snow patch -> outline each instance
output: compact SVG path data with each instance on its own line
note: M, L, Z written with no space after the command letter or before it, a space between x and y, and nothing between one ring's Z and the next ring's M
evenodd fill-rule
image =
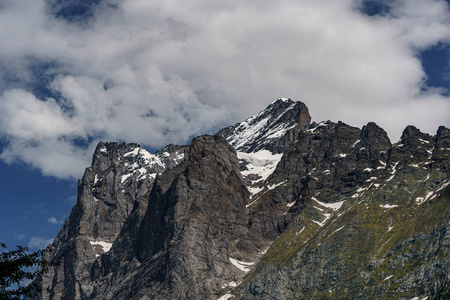
M303 227L300 231L296 232L296 235L298 235L305 230L306 226L303 226Z
M139 175L136 178L138 181L148 177L155 178L158 173L148 173L149 169L156 167L160 169L164 170L166 167L161 158L170 156L169 152L163 152L159 154L159 156L150 153L146 150L138 147L124 154L123 157L133 157L134 160L138 160L131 165L126 162L124 166L128 167L127 173L121 176L121 182L122 184L129 178L135 174ZM179 162L178 157L176 157L174 161ZM184 158L184 152L183 155Z
M387 164L384 162L380 160L378 161L383 165L378 167L376 168L378 169L384 169L385 168Z
M417 201L419 205L425 202L430 199L430 197L435 193L432 191L430 192L429 192L424 196L426 197L417 197L416 199L416 203ZM440 190L439 188L438 192Z
M256 201L261 197L259 197L250 203L246 205L246 209L247 208L255 203L256 203ZM252 197L253 196L250 196L250 200Z
M230 257L229 259L231 263L239 269L245 272L248 272L250 270L250 266L254 264L254 262L247 262L239 261Z
M386 204L384 205L380 205L380 207L388 209L398 207L398 205L392 205Z
M127 173L129 174L122 175L121 178L121 183L123 184L127 179L133 175L133 173Z
M321 222L313 220L312 221L317 224L321 227L323 227L327 220L330 219L331 215L332 214L326 213L324 214L325 218L322 222Z
M358 140L353 144L351 148L353 148L359 143L360 143L361 140L360 139Z
M392 171L390 172L391 176L392 177L388 178L386 182L388 182L392 180L395 176L396 170L396 168L399 163L399 161L395 163L394 164L392 167Z
M139 153L140 148L136 148L132 150L133 151L128 152L123 155L124 157L133 156L137 156Z
M247 187L247 188L251 195L250 194L250 198L251 200L253 196L263 190L263 188L261 187ZM249 205L247 207L251 205L249 203Z
M296 202L297 201L294 201L285 205L288 207L292 207Z
M335 211L341 208L341 207L345 201L346 200L342 201L333 203L325 203L320 201L313 197L312 196L312 200L316 201L318 203L322 206L324 207L333 209Z
M450 183L450 182L444 182L444 183L440 188L435 191L436 193L448 186Z
M273 128L266 134L264 139L273 139L281 137L286 134L287 131L298 125L296 124L289 126L291 127L286 127L286 125L285 124L281 124L278 126Z
M323 122L320 123L315 127L311 129L306 130L306 132L308 132L313 133L317 128L325 126L326 127L327 125Z
M281 182L280 183L271 185L267 187L269 189L267 190L272 190L277 187L286 183L286 179L285 181Z
M320 211L323 211L323 209L316 206L313 206L314 208Z
M388 178L386 182L388 182L392 180L395 176L396 175L393 175L389 178Z
M330 234L331 235L341 230L346 226L344 224L343 226L339 228Z
M241 123L235 130L236 134L230 136L227 140L235 149L239 149L241 147L245 146L245 144L254 143L255 139L259 137L258 133L262 132L270 118L270 115L255 124L251 124L253 120L257 118L259 115L252 117Z
M111 248L113 244L108 242L100 241L90 241L91 246L95 246L98 245L102 247L104 253L108 252Z
M252 182L252 184L257 182L264 181L273 173L283 154L273 154L267 150L263 150L251 153L237 152L238 158L247 162L247 170L241 172L245 178L251 174L257 174L260 178Z
M268 248L267 249L260 252L259 253L260 255L264 255L266 252L267 254L267 252L270 247Z
M226 294L217 299L220 300L226 300L232 298L234 298L234 296L230 294Z
M387 276L387 277L382 280L385 281L393 277L393 275L389 275L391 276Z

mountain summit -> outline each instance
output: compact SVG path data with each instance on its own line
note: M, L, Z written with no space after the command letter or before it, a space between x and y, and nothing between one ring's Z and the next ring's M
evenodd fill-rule
M449 295L450 197L450 130L441 126L433 137L412 126L406 128L399 142L392 144L384 130L371 121L361 129L339 122L312 122L305 103L282 98L271 103L266 109L242 122L211 135L198 136L187 146L170 145L152 155L137 144L99 143L93 157L92 164L79 182L77 202L52 245L53 250L46 259L59 263L38 280L44 291L35 299L373 299L440 299Z

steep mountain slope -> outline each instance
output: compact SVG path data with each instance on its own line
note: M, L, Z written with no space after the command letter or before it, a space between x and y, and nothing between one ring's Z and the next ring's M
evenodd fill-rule
M247 183L247 187L252 196L263 189L268 177L275 169L283 154L293 142L297 140L299 132L309 126L311 119L308 109L304 103L300 102L295 102L286 98L280 98L272 103L265 109L258 114L249 118L243 122L226 128L216 134L225 137L228 143L236 149L240 164L241 172Z
M100 143L94 154L93 162L80 183L77 203L52 246L54 250L49 258L60 263L41 279L42 287L50 287L50 293L43 292L39 299L227 299L234 297L245 299L400 298L433 297L450 292L449 281L449 209L450 129L439 127L436 136L430 136L409 125L398 142L392 145L385 131L374 123L369 123L361 129L330 121L310 124L311 118L305 103L279 98L261 112L243 122L219 131L215 136L201 136L194 139L190 146L169 146L152 155L135 144Z
M286 214L289 224L287 229L270 248L267 253L244 280L237 294L244 299L274 299L349 298L368 299L430 297L449 292L449 195L450 178L448 174L450 131L442 126L434 138L411 126L406 128L399 143L391 146L384 132L371 122L361 130L340 123L336 124L330 122L319 124L301 133L298 142L285 154L269 181L286 183L261 195L255 205L263 206L273 202L290 207Z

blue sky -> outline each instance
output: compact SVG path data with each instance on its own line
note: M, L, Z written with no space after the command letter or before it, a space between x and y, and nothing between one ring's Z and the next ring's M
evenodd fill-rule
M123 0L4 0L0 6L0 231L0 239L10 247L20 244L36 249L53 239L75 202L77 182L90 163L93 151L100 140L136 142L150 149L159 149L169 143L187 144L192 136L214 132L223 127L240 121L264 108L277 97L289 97L306 103L314 120L340 120L359 127L373 120L386 130L394 143L406 126L412 124L433 135L439 125L450 126L450 21L449 2L440 0L385 0L373 1L353 0L249 1L230 1L212 4L205 0L181 1Z

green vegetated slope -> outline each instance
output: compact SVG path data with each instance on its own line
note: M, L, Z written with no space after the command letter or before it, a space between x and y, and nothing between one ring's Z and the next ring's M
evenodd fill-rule
M236 294L237 298L248 299L414 299L423 299L429 295L435 296L427 298L444 299L450 295L448 273L450 269L449 258L450 234L449 218L450 210L450 187L445 173L435 169L430 174L423 169L412 166L404 166L398 170L393 178L379 178L373 181L378 182L346 199L342 206L336 210L331 210L314 200L309 201L303 211L295 217L295 227L290 228L273 243L267 253L245 278ZM328 220L316 220L318 213L327 216Z

